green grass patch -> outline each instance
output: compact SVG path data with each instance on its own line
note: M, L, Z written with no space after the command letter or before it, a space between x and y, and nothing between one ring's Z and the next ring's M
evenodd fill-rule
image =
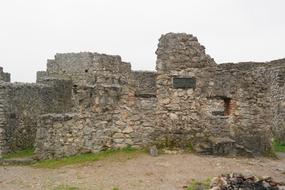
M210 186L211 178L207 178L206 180L202 181L200 181L192 180L191 184L188 186L187 190L195 190L206 189L210 189Z
M187 147L187 151L190 153L194 152L194 149L192 144L190 142Z
M272 144L273 146L274 151L277 152L281 152L285 153L285 142L283 142L279 140L274 140Z
M81 190L79 188L65 185L61 185L57 187L52 190Z
M5 159L11 159L18 158L29 157L33 156L34 152L34 149L30 148L32 149L28 149L17 151L4 154L3 157Z
M136 157L140 155L146 151L142 149L138 149L127 147L128 148L118 149L113 149L104 151L97 153L92 153L82 154L78 155L55 160L43 160L36 163L32 166L39 168L44 168L53 169L69 165L80 164L84 164L96 161L107 159L113 161L125 161Z

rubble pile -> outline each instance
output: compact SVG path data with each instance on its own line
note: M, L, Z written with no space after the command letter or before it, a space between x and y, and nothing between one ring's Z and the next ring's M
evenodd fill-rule
M247 177L241 174L233 173L231 174L221 175L221 176L213 178L210 185L211 189L212 190L285 190L285 183L278 182L274 181L271 177L267 177L259 178L255 176L249 176Z

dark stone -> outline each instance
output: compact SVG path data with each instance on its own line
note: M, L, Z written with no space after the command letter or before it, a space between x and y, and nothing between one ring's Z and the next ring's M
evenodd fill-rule
M217 116L225 116L225 112L223 111L214 111L213 110L212 115Z
M196 87L196 79L194 78L173 78L173 87L176 88L188 89L191 88L195 89Z

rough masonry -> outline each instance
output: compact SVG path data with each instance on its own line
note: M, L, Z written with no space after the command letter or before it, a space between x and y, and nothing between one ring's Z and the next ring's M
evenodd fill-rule
M148 147L154 145L161 147L191 149L196 152L206 154L229 155L265 155L271 152L271 138L285 139L285 59L262 63L257 62L217 64L210 56L205 53L205 49L194 36L183 33L168 33L160 37L157 52L156 72L142 71L133 71L130 64L121 60L121 56L115 56L89 52L57 54L54 59L48 60L46 71L37 72L37 83L33 84L15 83L10 83L10 75L0 68L0 154L13 151L34 147L38 159L58 158L82 153L97 152L112 148L133 147Z

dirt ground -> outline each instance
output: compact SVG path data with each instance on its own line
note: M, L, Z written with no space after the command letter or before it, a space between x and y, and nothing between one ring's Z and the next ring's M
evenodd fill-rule
M70 187L77 187L81 190L112 190L117 187L120 190L176 190L183 189L183 186L190 184L192 179L199 180L203 180L223 173L240 172L247 175L253 174L259 176L272 176L275 180L285 182L285 158L284 154L279 160L274 160L263 158L247 159L249 158L228 158L208 156L200 156L192 154L180 154L176 155L161 155L157 157L152 157L148 155L141 155L136 158L128 160L105 160L87 164L70 166L57 169L38 169L28 166L0 166L0 190L53 190L57 187L66 185Z

